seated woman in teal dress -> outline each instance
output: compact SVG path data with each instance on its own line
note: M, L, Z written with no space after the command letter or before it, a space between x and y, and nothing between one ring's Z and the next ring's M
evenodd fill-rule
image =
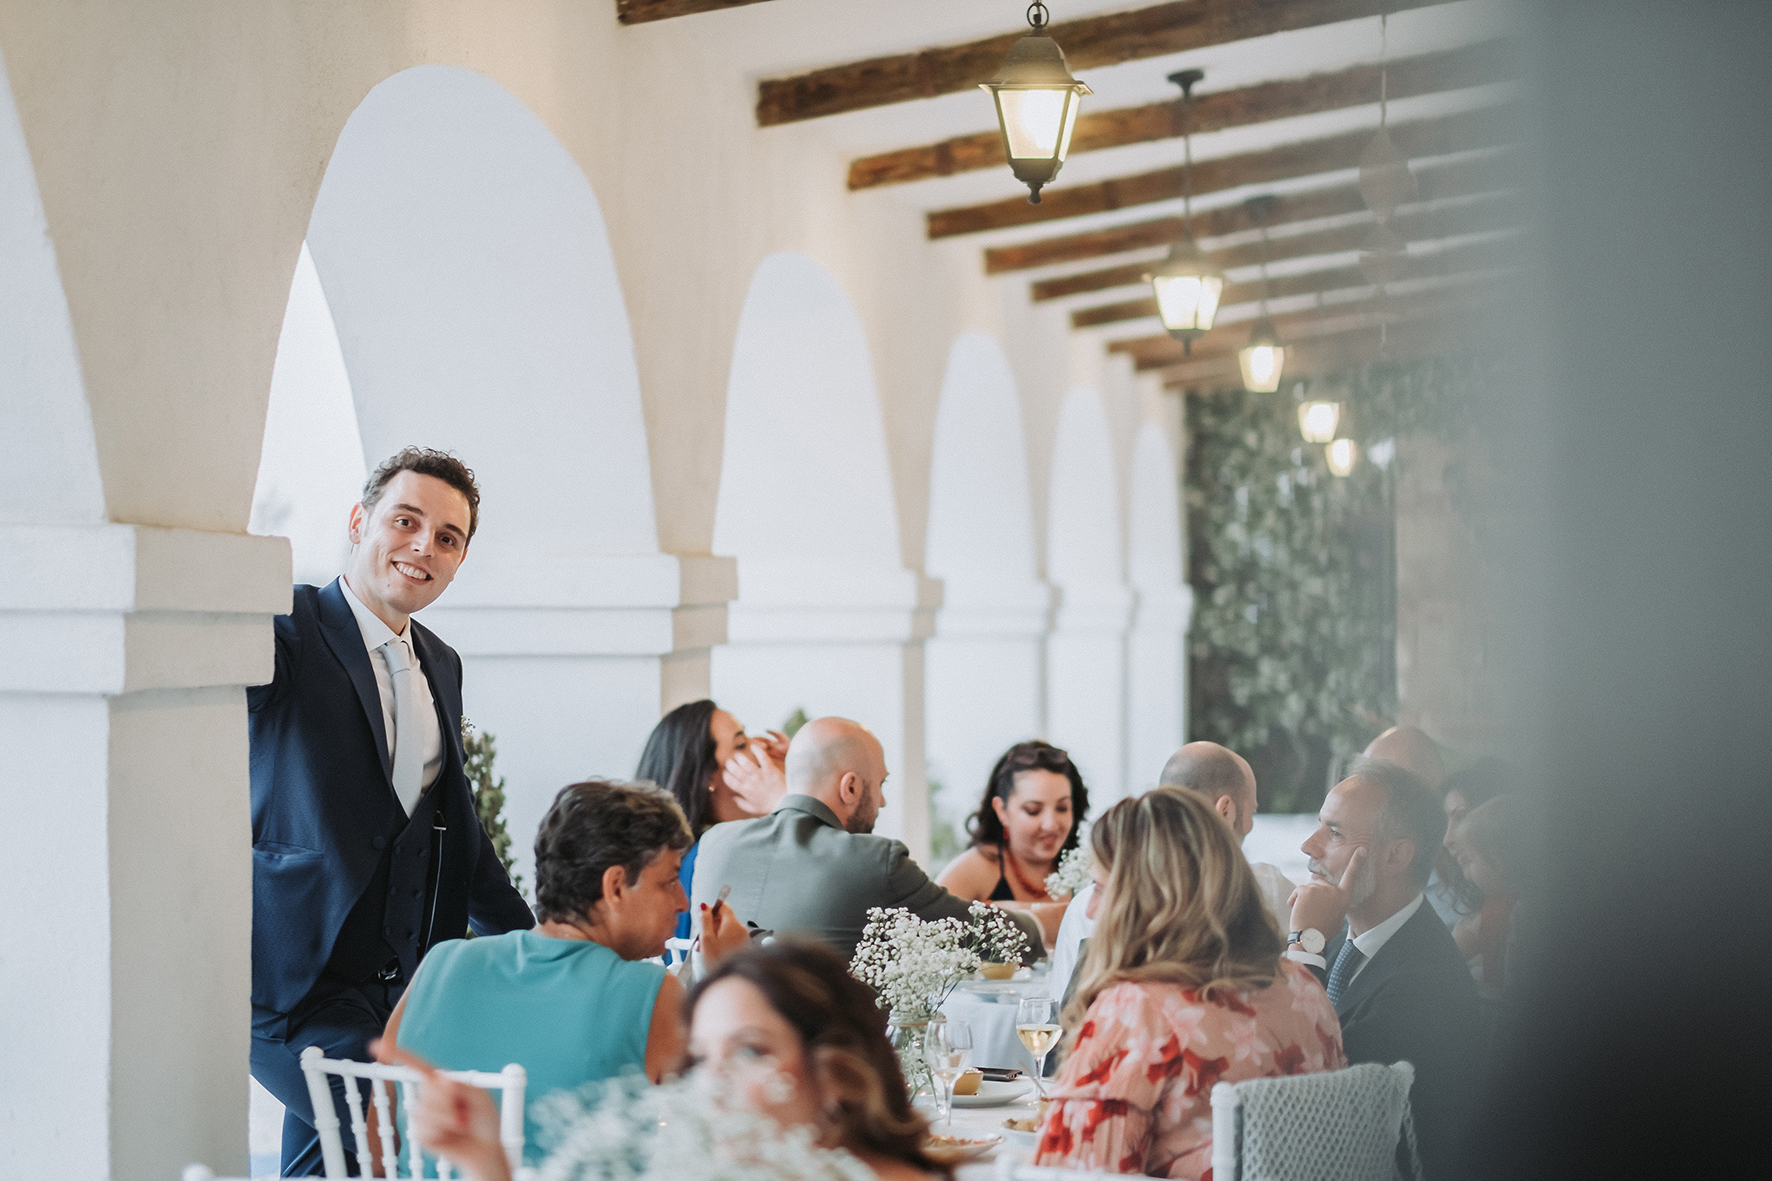
M537 928L443 943L431 949L388 1022L384 1039L447 1069L497 1071L513 1061L527 1070L526 1108L551 1093L635 1070L657 1082L674 1067L684 1051L683 988L662 966L641 961L661 955L687 900L677 878L690 835L684 816L669 794L648 785L590 781L563 788L539 828L535 846ZM723 904L701 924L709 959L748 942L748 935ZM534 1123L526 1118L526 1159L539 1160Z

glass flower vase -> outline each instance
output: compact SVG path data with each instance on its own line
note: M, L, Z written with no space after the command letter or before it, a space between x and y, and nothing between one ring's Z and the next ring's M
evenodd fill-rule
M923 1091L935 1096L934 1081L924 1053L924 1040L930 1023L946 1019L925 1011L901 1013L894 1011L890 1019L887 1032L894 1050L898 1057L907 1088L913 1102Z

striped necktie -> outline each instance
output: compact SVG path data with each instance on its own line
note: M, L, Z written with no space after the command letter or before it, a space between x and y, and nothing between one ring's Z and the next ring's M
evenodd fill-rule
M1332 1004L1339 1008L1346 988L1366 958L1350 938L1345 940L1330 973L1327 986L1327 992Z

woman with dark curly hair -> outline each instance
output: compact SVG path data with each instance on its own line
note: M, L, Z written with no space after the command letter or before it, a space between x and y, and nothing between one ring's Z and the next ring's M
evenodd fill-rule
M1051 945L1065 902L1051 898L1044 883L1064 853L1077 846L1080 824L1088 810L1088 794L1080 773L1066 751L1037 739L1012 746L992 769L978 811L966 822L973 846L943 870L938 883L961 898L1032 911L1046 929L1046 942Z
M430 951L387 1023L383 1043L410 1051L445 1069L497 1071L512 1061L526 1066L530 1099L638 1069L656 1082L674 1068L683 1051L682 985L661 966L643 961L659 955L688 902L678 882L679 863L691 840L682 812L671 797L652 785L595 780L562 789L540 826L535 844L537 927L499 935L440 943ZM710 960L743 946L749 935L723 902L702 921L703 944ZM532 1156L537 1128L526 1130Z
M751 945L720 961L687 997L692 1065L721 1072L737 1091L737 1102L785 1129L811 1128L820 1147L847 1150L883 1181L951 1178L951 1171L924 1154L925 1120L912 1109L896 1055L885 1034L886 1014L876 1005L874 993L851 976L843 959L823 944L781 938L768 945ZM426 1150L448 1157L472 1181L509 1181L511 1174L498 1138L498 1116L490 1098L479 1089L435 1076L420 1093L411 1124ZM398 1055L423 1070L427 1065Z

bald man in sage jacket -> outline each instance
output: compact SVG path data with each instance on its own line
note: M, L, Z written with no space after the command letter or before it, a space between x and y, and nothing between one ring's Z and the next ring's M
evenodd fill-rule
M849 959L860 941L870 907L908 909L922 919L966 918L972 904L937 885L911 857L903 842L871 834L883 801L887 771L881 744L866 728L842 718L821 718L805 724L790 744L785 767L787 794L770 816L715 825L702 836L697 856L693 903L713 906L723 886L732 886L727 901L739 919L780 934L799 933L823 941ZM1008 911L1028 935L1034 956L1041 948L1040 928L1030 915Z

